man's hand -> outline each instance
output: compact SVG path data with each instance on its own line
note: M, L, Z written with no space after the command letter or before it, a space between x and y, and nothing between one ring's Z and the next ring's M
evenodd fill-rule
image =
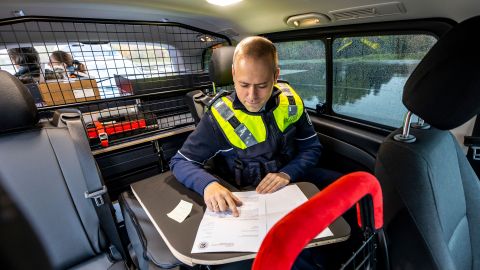
M290 180L290 176L284 173L268 173L262 180L259 184L256 189L257 193L271 193L288 184L289 184Z
M227 189L221 185L217 182L212 182L205 188L204 193L204 200L206 204L208 209L215 212L221 212L226 211L230 209L234 217L238 217L239 213L237 207L242 205L242 202Z

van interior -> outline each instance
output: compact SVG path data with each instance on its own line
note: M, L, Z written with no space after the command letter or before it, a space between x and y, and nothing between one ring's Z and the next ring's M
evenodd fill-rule
M199 122L218 93L236 91L231 76L231 56L221 55L220 51L231 51L245 37L258 35L270 39L277 49L281 80L287 82L301 96L305 109L322 145L322 153L318 166L346 175L361 171L375 176L383 195L383 228L357 224L354 205L343 216L352 230L348 241L312 248L316 261L329 258L311 269L480 269L480 183L480 117L480 52L474 37L480 26L480 3L475 0L332 1L170 0L148 1L103 0L98 1L20 0L2 4L0 11L0 208L0 263L8 269L249 269L251 265L187 263L171 249L132 190L131 185L145 181L172 181L169 163ZM51 55L59 50L71 56L71 64L56 64ZM371 197L365 196L357 206L373 210ZM222 167L222 162L212 159L208 166ZM363 219L373 222L373 213Z

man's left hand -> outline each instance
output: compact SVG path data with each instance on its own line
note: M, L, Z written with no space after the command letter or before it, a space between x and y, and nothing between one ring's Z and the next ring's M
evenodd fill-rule
M259 184L256 189L257 193L265 194L266 193L270 193L274 192L280 188L287 185L290 181L290 177L287 174L283 173L268 173L262 180Z

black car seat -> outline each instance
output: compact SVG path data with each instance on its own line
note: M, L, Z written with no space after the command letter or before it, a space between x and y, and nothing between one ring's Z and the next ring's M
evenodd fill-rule
M225 47L220 47L213 50L209 66L209 76L216 91L210 93L200 90L195 90L186 94L185 101L191 112L196 124L198 124L206 110L207 106L215 96L215 95L221 91L230 91L234 89L231 87L233 84L233 79L231 69L235 47L229 46L223 46Z
M33 98L26 87L16 78L4 71L0 71L0 162L0 184L33 230L47 257L49 265L54 269L127 269L125 264L114 250L103 231L93 201L84 197L88 190L86 177L94 175L99 179L98 170L91 171L86 175L81 161L95 164L91 153L79 155L76 142L72 137L69 129L61 120L54 124L47 122L38 123L38 114ZM31 243L22 241L25 237L18 238L13 232L9 243L27 247ZM84 143L88 145L86 134L80 134L78 138L84 138ZM23 260L32 259L28 253L24 253ZM28 252L28 247L23 252ZM2 217L6 213L2 211Z
M403 95L403 102L410 112L407 115L403 130L395 131L383 142L377 155L376 172L384 193L385 225L388 241L392 269L440 269L451 270L480 269L480 183L455 138L448 130L461 125L480 112L480 51L477 44L471 40L480 27L480 17L474 17L455 26L439 40L419 64L406 83ZM410 118L412 112L431 125L410 130Z
M2 243L0 246L0 260L2 268L14 270L21 269L43 269L48 270L52 268L48 260L47 255L32 227L4 189L0 181L0 211L1 215L0 222L0 242ZM28 245L18 245L18 242L23 243L28 243ZM29 254L29 259L25 260L25 254Z

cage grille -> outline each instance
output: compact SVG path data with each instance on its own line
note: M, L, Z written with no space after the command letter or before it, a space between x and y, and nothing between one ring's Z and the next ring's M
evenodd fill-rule
M9 72L19 78L27 87L40 111L48 112L58 108L73 107L81 109L92 147L100 147L105 137L109 145L140 136L193 123L189 110L184 101L184 96L188 91L199 90L211 91L211 82L208 75L208 63L212 48L230 43L227 37L185 25L172 23L117 21L65 18L26 17L0 21L0 68Z
M356 270L375 270L377 262L377 254L376 256L377 248L378 236L377 232L370 235L365 239L361 245L351 256L345 263L341 265L340 270L345 270L349 269Z

